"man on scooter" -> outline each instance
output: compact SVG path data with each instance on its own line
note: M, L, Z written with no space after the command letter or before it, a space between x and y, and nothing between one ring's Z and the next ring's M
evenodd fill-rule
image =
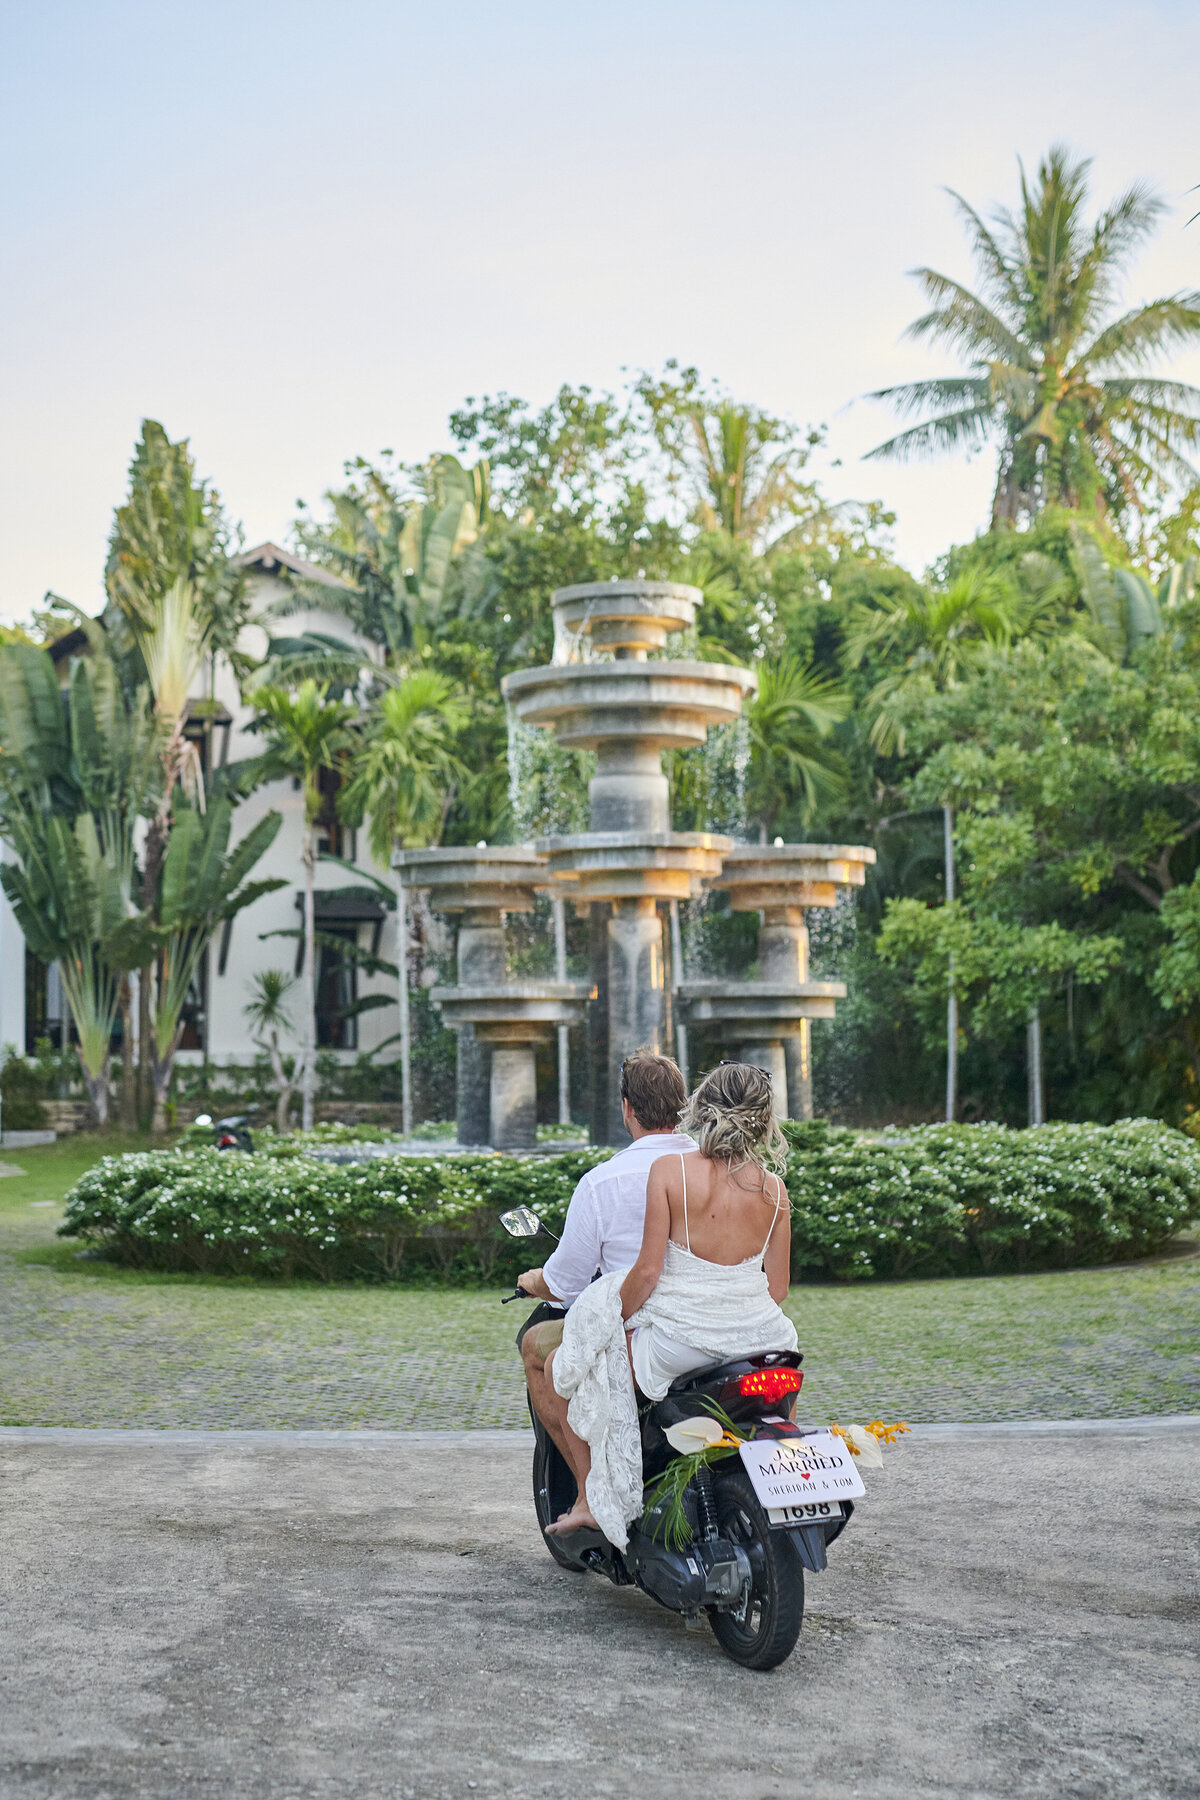
M518 1276L517 1286L531 1296L567 1307L597 1275L632 1267L642 1247L649 1170L660 1155L694 1150L693 1140L677 1132L677 1120L687 1097L681 1072L673 1059L640 1051L624 1061L621 1077L622 1116L633 1141L609 1160L581 1177L570 1202L560 1243L544 1265ZM546 1321L525 1332L521 1348L532 1404L560 1449L564 1449L550 1409L544 1403L546 1358L562 1339L562 1321Z

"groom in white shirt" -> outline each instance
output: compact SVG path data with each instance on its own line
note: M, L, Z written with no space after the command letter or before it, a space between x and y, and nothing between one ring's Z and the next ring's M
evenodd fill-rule
M641 1051L625 1060L621 1077L622 1113L633 1143L583 1176L572 1195L559 1245L544 1265L519 1275L517 1285L531 1296L569 1306L597 1275L633 1266L642 1245L649 1169L660 1155L693 1151L693 1141L677 1131L677 1119L687 1097L681 1073L673 1059ZM549 1426L542 1398L546 1382L545 1361L562 1337L561 1322L546 1322L525 1332L521 1346L532 1404L558 1443L558 1433Z

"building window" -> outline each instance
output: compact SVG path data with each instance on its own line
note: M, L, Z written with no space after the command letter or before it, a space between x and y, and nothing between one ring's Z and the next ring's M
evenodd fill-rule
M355 832L343 824L338 816L336 802L342 783L341 770L323 768L318 771L318 787L321 799L321 809L316 820L317 854L335 856L350 862L355 861L356 853Z
M316 1032L318 1047L348 1050L357 1048L357 1017L346 1017L346 1009L353 1006L357 997L357 967L347 950L358 946L358 925L318 922L319 941L316 946Z

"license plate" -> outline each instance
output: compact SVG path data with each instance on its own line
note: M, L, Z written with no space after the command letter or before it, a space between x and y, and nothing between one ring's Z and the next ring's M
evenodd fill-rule
M778 1440L760 1439L741 1445L740 1454L761 1504L766 1509L781 1509L858 1498L866 1492L847 1443L826 1430L803 1437Z
M814 1502L790 1507L770 1507L766 1508L769 1524L776 1525L804 1524L822 1521L829 1522L842 1519L843 1509L839 1502Z

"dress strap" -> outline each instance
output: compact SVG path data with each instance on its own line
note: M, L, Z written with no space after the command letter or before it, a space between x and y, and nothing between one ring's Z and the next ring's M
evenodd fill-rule
M776 1174L775 1178L779 1187L779 1193L776 1198L775 1209L760 1256L765 1257L775 1225L784 1202L784 1194L783 1185L780 1177Z
M681 1171L681 1176L683 1187L683 1216L685 1232L685 1246L690 1254L690 1236L688 1224L687 1211L686 1176L685 1157L684 1153L680 1153Z

